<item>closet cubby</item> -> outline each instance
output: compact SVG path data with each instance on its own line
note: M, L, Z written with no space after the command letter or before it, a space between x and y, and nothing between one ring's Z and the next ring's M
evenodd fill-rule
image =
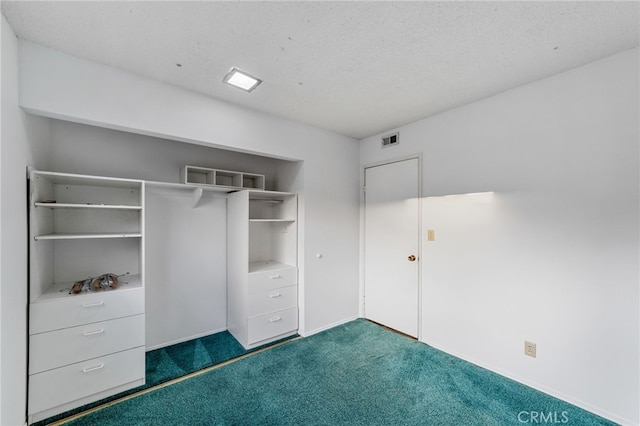
M182 183L190 184L215 185L215 169L202 168L190 166L186 166L183 170L182 175Z
M274 191L264 193L254 192L250 193L249 204L249 221L295 221L297 216L297 199L285 193L279 193Z
M242 187L245 189L252 189L265 190L265 175L259 175L253 174L243 173L242 182Z
M242 187L242 174L240 173L219 170L215 170L215 185L221 186L236 187Z

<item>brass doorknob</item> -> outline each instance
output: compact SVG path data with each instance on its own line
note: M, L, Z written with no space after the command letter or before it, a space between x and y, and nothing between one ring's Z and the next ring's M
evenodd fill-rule
M409 257L408 255L408 259L410 262L414 262L416 260L416 256L414 255L410 255Z

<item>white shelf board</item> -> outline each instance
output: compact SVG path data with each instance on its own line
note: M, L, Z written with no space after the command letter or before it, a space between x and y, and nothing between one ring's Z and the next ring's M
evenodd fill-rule
M233 191L237 191L238 188L231 187L215 186L207 184L199 184L191 183L187 184L166 182L154 181L146 181L146 186L151 187L164 188L186 190L192 190L200 188L206 191L226 193Z
M249 219L250 222L288 222L292 223L296 221L293 219Z
M47 203L37 202L33 204L37 207L54 208L84 209L101 209L124 210L142 210L142 206L128 205L117 205L95 204L83 204L61 203Z
M244 189L249 191L249 200L281 200L288 197L295 195L295 193L276 191L265 190L249 189Z
M95 239L118 238L138 238L142 237L142 234L138 232L130 232L126 233L93 233L71 234L51 234L34 236L35 241L44 240L62 240L85 239Z
M54 184L75 185L100 186L130 188L135 189L140 188L143 182L142 180L119 178L84 175L34 170L32 176L37 177L39 176L45 178Z
M201 183L203 184L193 183L180 183L156 181L145 181L145 185L151 188L155 187L159 188L163 188L183 190L192 190L200 188L206 191L222 193L227 194L227 193L243 191L249 191L251 200L259 200L275 202L281 202L284 197L296 195L295 193L248 188L237 187L233 186L216 185ZM274 196L275 197L280 199L273 200Z
M271 260L266 261L257 261L249 263L249 273L262 272L278 269L295 267L295 265L285 264Z
M125 291L125 290L141 288L143 286L139 275L127 275L119 277L119 284L117 288L106 290L85 292L77 294L69 294L69 292L74 283L75 282L68 282L54 283L33 303L41 303L68 297L73 297L78 298L84 295L98 294L104 292Z

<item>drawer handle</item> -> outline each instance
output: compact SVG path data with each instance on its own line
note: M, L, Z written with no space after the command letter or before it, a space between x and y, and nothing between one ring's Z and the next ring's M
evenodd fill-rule
M274 275L269 277L271 279L279 279L283 277L280 275Z
M86 367L83 369L83 373L87 373L93 371L101 369L104 367L104 363L99 363L101 364L91 367Z
M275 316L277 317L273 317L268 320L271 322L276 322L281 320L282 318L279 316Z
M101 306L104 305L104 301L100 301L98 302L97 302L85 304L81 305L85 308L88 308Z
M100 334L105 332L104 328L102 328L97 330L92 331L88 331L83 333L84 336L88 336Z
M269 295L270 298L278 298L282 296L280 293L277 293Z

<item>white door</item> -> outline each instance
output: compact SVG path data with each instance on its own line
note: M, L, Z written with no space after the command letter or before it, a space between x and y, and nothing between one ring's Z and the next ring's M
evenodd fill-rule
M418 333L419 289L419 240L420 236L419 221L419 158L414 158L365 168L365 235L364 310L366 318L417 338Z

